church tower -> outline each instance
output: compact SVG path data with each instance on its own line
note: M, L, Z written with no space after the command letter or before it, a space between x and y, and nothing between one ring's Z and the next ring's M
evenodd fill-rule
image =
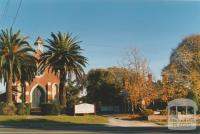
M35 43L34 43L37 48L36 49L37 52L40 51L40 53L43 53L43 47L44 41L40 36L36 39Z

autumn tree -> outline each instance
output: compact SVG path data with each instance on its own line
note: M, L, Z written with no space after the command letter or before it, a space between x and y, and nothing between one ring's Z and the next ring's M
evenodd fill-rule
M134 107L144 107L148 105L153 100L156 93L154 90L152 82L152 77L150 74L150 72L148 64L147 59L142 56L137 49L131 49L131 50L127 52L123 59L122 65L124 69L125 79L125 90L128 92L130 100Z
M167 93L168 100L181 97L187 97L188 94L190 90L194 90L191 92L194 92L195 96L197 96L197 100L200 101L200 78L199 80L200 74L200 35L192 35L183 39L176 49L174 49L170 57L170 63L164 68L162 72L164 87L166 89L164 89Z

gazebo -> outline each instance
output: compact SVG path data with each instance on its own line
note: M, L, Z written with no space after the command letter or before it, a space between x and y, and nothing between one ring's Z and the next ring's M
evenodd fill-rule
M168 103L168 129L177 130L191 130L196 129L196 112L198 109L197 105L196 104L193 100L184 98L181 98L173 100Z

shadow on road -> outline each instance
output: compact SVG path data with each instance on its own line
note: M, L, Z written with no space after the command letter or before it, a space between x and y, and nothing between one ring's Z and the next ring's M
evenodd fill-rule
M129 133L142 134L147 133L147 134L151 133L154 134L158 133L158 134L162 133L166 134L170 133L171 134L185 133L192 134L199 134L200 132L200 128L196 128L198 129L194 131L173 131L169 130L165 127L117 127L105 125L93 124L79 124L67 122L59 122L51 121L44 119L31 119L33 120L27 119L23 119L25 120L13 120L1 121L0 124L2 127L7 128L23 129L38 130L57 131L73 131L80 132L80 133L84 131L85 132L95 132L102 133L100 132L113 133L122 133L124 134Z

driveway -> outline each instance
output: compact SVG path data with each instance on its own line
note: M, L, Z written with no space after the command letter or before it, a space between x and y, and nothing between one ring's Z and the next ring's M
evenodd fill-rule
M124 120L114 117L111 116L107 118L109 118L109 123L106 125L110 126L114 126L117 127L115 126L122 127L161 127L161 126L151 122L139 121L129 121L131 120L127 121L129 120Z

